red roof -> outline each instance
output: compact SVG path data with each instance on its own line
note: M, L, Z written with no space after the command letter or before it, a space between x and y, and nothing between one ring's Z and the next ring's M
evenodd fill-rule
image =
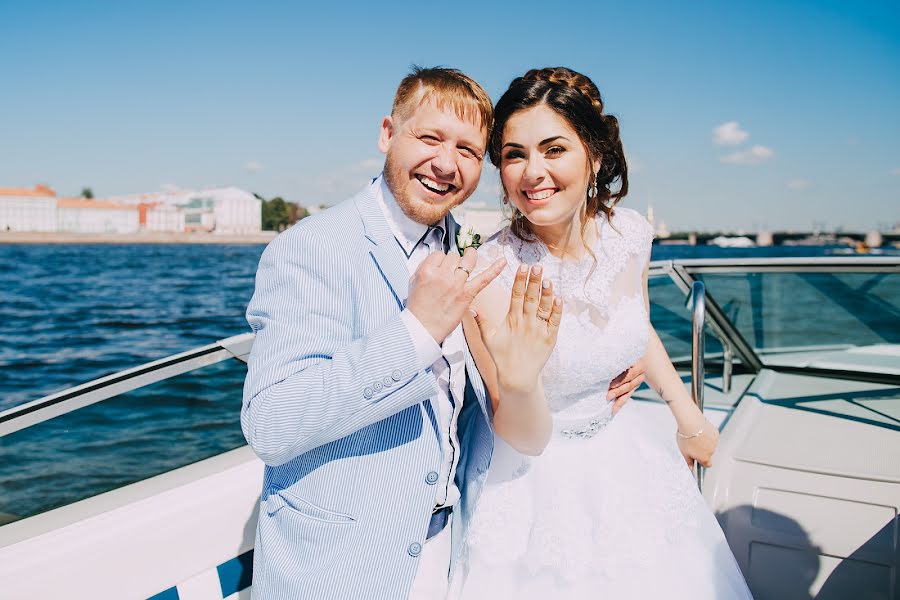
M33 189L21 188L8 188L0 187L0 196L15 196L38 197L56 197L56 192L48 186L42 184L38 184Z
M137 210L135 207L107 201L79 198L61 198L57 200L57 208L84 208L107 209Z

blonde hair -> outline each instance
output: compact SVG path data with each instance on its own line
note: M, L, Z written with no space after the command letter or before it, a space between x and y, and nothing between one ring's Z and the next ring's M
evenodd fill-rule
M429 101L433 101L438 108L451 108L459 118L480 124L486 131L486 141L493 124L493 106L490 98L483 88L474 80L456 69L440 67L426 68L413 66L410 73L403 79L397 89L392 108L391 117L401 122L411 116L415 109Z

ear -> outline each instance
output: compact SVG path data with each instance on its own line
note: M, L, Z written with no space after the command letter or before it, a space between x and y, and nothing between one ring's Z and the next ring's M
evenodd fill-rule
M394 134L394 123L391 116L385 116L381 124L378 143L379 152L387 153Z
M601 164L601 159L597 159L593 161L592 166L593 167L592 176L597 176L595 175L599 172L602 162Z

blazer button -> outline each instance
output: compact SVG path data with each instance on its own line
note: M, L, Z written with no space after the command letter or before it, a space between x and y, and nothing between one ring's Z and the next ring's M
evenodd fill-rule
M429 485L433 485L437 483L439 476L437 472L434 471L430 471L426 476L426 481Z
M409 555L413 557L418 557L422 550L422 545L416 542L409 545L408 550Z
M363 392L364 397L367 399L371 399L374 393L372 388L370 387L366 387Z
M383 381L383 385L386 387L390 387L393 383L393 381L390 377L386 376L385 376L382 381Z
M399 381L401 378L401 372L399 369L395 369L391 374L392 379L395 381Z
M383 389L383 385L381 382L376 380L372 386L374 390L377 394L379 392Z

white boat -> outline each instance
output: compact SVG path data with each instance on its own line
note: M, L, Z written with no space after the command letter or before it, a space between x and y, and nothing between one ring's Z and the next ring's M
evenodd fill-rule
M900 257L837 257L816 259L692 260L651 263L650 289L653 322L687 383L722 433L713 468L697 475L705 498L722 525L731 548L756 598L897 598L900 591L900 553L897 517L900 499ZM244 334L80 385L0 412L0 514L0 597L5 600L73 598L196 599L249 598L255 528L263 466L248 447L233 440L199 460L193 455L158 464L124 448L99 468L107 477L90 489L79 485L84 472L99 472L87 448L103 447L101 438L66 455L66 436L85 431L87 413L98 419L120 399L204 370L227 368L235 428L241 403L240 370L253 344L252 334ZM666 408L650 389L641 389L632 402L670 432L673 424ZM153 419L141 418L140 424L122 422L118 435L155 439ZM30 472L36 456L54 451L54 473ZM200 399L158 397L169 412L180 402L193 411ZM175 446L194 431L165 430L158 439ZM120 486L117 477L126 467L136 480ZM687 296L693 296L693 310L684 307Z
M755 242L749 238L745 236L730 237L724 236L718 236L709 241L709 244L725 248L751 248L756 246Z

